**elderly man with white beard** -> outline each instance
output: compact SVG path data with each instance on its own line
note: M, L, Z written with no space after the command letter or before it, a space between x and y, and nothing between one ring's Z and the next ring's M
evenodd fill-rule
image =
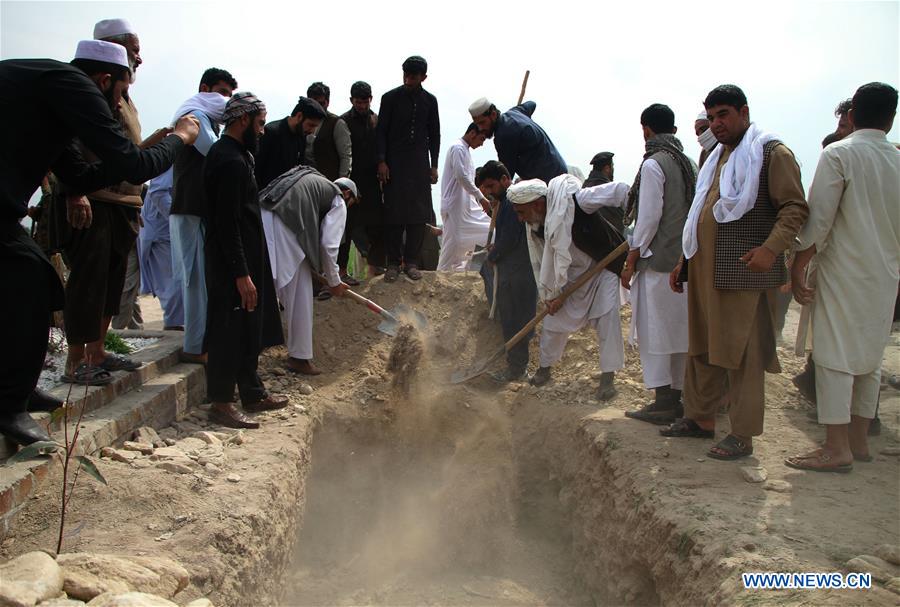
M601 376L597 397L604 402L615 396L614 373L624 367L624 350L619 313L619 282L615 271L621 271L624 254L562 302L560 296L564 289L622 242L622 235L596 212L602 207L622 208L625 204L629 188L626 183L615 182L584 188L578 179L568 173L552 178L549 185L538 179L522 181L508 188L507 197L513 204L519 220L528 223L527 235L530 256L540 298L550 311L543 322L540 341L540 366L529 381L538 387L550 380L552 365L561 360L569 335L589 323L597 331Z

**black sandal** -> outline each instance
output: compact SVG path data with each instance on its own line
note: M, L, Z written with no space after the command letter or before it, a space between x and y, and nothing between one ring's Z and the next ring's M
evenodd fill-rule
M72 374L63 374L60 379L64 383L93 386L105 386L112 382L113 378L110 372L100 367L88 365L87 363L82 363L77 366Z
M143 365L119 354L110 354L97 366L109 372L120 371L133 371L138 369Z
M733 435L730 434L709 450L707 454L710 458L729 461L739 459L753 454L753 447L748 445ZM718 449L725 453L718 453L713 450Z
M714 438L715 434L714 430L707 430L700 427L694 420L687 418L678 418L669 426L659 431L662 436L671 437L711 438Z

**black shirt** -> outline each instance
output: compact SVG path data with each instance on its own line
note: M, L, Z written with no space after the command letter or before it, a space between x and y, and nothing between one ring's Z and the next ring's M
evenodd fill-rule
M38 187L46 173L51 170L75 193L86 193L123 181L141 183L162 173L170 166L183 143L179 137L171 135L152 148L141 150L125 135L96 84L83 72L72 65L49 59L15 59L0 62L0 113L7 118L4 128L4 145L0 147L0 221L17 220L25 215L29 198ZM75 136L100 159L101 163L87 164L73 144Z
M266 124L263 135L259 142L259 148L256 158L256 167L255 171L257 184L260 190L264 189L274 179L290 169L304 163L306 139L302 134L292 132L288 124L288 116L283 119Z

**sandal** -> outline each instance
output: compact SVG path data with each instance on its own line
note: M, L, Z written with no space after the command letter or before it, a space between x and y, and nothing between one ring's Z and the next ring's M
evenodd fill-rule
M110 354L97 366L109 372L118 371L133 371L138 369L143 365L119 354Z
M94 386L101 386L108 385L113 379L110 372L100 367L90 365L86 363L82 363L77 366L72 374L63 374L60 379L64 383Z
M341 277L342 282L352 287L361 285L360 281L353 277L348 274Z
M791 457L784 460L785 465L795 469L822 472L847 473L853 470L853 464L836 464L832 463L833 458L820 449L808 454Z
M694 420L687 418L678 418L669 426L659 431L662 436L671 437L711 438L714 438L715 434L714 430L706 430L699 426Z
M389 283L393 283L398 279L399 275L399 267L395 266L389 266L384 274L383 281Z
M753 447L748 445L733 435L729 434L721 441L708 451L707 456L714 459L730 461L739 459L753 454ZM719 453L715 451L717 449L725 453Z
M414 281L418 281L422 278L422 274L420 270L414 265L406 265L404 272L408 278Z

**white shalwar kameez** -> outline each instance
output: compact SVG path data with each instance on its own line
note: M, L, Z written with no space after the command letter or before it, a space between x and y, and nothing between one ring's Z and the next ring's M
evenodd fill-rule
M473 251L476 245L485 245L490 225L490 218L484 211L478 201L483 197L474 182L475 168L472 160L469 146L462 138L450 145L446 156L441 187L441 214L443 225L443 237L437 271L464 271L466 264L466 253Z
M566 286L591 269L595 262L589 255L576 247L570 236L575 215L571 197L574 193L582 210L589 214L596 212L601 206L622 207L626 201L628 186L620 181L582 189L577 179L570 175L562 175L551 180L547 197L547 212L545 222L545 240L540 240L530 227L527 231L531 256L541 301L548 301L559 296ZM569 336L589 323L597 333L601 372L613 372L624 368L624 349L619 312L619 280L616 274L603 270L570 296L556 314L546 316L543 321L540 340L540 367L549 367L561 360Z
M637 273L632 279L630 295L632 307L632 316L629 342L638 344L645 385L649 389L667 386L679 391L683 387L688 347L688 324L687 293L674 293L669 285L669 274L646 269ZM650 258L653 253L649 246L655 237L663 211L663 197L665 176L659 164L651 158L644 161L640 173L640 188L638 204L638 215L634 231L629 239L630 249L640 249L640 258Z
M851 415L874 419L878 398L882 358L889 339L897 291L900 262L900 153L886 138L884 131L860 128L844 139L826 147L819 160L808 196L810 214L798 237L800 251L816 245L817 280L815 297L812 303L813 350L812 357L816 365L816 386L819 423L833 425L849 424Z
M261 209L261 213L277 296L284 307L284 317L287 323L287 349L290 357L301 360L313 359L313 302L312 269L295 235L281 220L277 215L266 209ZM340 195L336 195L328 212L320 225L320 255L323 273L329 286L334 287L341 283L337 261L337 257L346 222L347 210L344 200Z

